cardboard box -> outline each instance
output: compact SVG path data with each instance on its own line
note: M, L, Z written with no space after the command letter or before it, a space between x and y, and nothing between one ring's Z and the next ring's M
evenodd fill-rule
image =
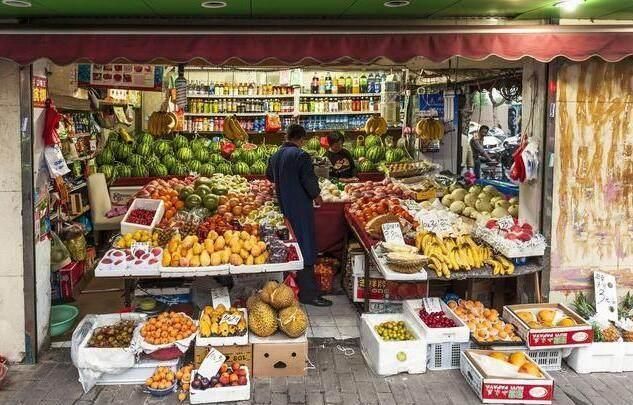
M545 348L554 349L552 348L581 347L591 345L593 338L593 330L591 326L573 311L563 304L528 304L504 306L503 311L503 318L516 327L518 335L523 339L530 350ZM572 318L576 323L576 325L567 327L554 327L535 329L528 326L516 313L518 311L528 311L537 312L542 309L554 309L562 312L567 316Z
M253 345L253 367L252 372L254 377L270 377L303 376L306 374L306 362L308 354L308 342L305 334L301 337L293 339L288 337L282 333L278 333L274 335L266 338L261 338L251 334L249 339Z
M252 373L253 357L253 347L250 343L245 345L216 346L200 346L196 345L194 349L194 368L198 368L210 349L212 347L219 351L227 357L227 362L238 362L248 367Z
M546 372L539 367L539 369L544 378L536 379L528 379L504 377L497 377L486 374L473 358L471 353L489 354L494 351L468 349L461 353L460 369L464 377L474 391L483 403L522 404L551 404L553 399L554 383L553 378ZM530 361L538 367L536 363L528 357L528 361Z
M59 275L59 282L62 299L72 299L74 296L74 290L80 281L83 276L84 272L84 262L71 262L71 263L63 267L58 271Z

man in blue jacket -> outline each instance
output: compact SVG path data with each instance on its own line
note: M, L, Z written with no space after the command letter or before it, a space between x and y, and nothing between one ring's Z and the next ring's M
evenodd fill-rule
M304 259L304 270L297 272L297 280L300 289L299 296L300 302L308 305L321 306L331 306L332 302L319 296L314 277L314 267L317 252L315 234L314 203L319 206L322 202L317 176L315 174L310 155L301 148L307 137L305 129L301 125L294 124L287 127L286 141L270 159L266 174L268 179L275 184L276 191L281 211L290 223L294 231Z

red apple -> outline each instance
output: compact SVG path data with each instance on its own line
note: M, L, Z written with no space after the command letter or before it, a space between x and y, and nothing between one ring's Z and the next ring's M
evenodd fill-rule
M506 235L506 239L510 240L514 240L518 239L518 238L517 234L513 233L509 233Z
M510 228L510 232L517 233L517 234L522 232L523 230L521 226L515 225Z
M221 374L225 373L228 369L228 365L225 363L223 363L220 368L218 372L220 374Z
M224 386L229 385L230 382L229 377L228 375L222 375L219 379L219 383L223 385Z
M531 235L527 233L523 232L524 233L519 234L518 239L522 241L529 241L531 239Z
M489 219L486 223L486 228L490 229L494 229L497 225L497 223L496 219Z
M240 363L236 362L233 362L231 365L231 370L232 368L233 372L237 372L238 368L239 370L241 366Z
M158 248L154 248L151 250L151 254L155 256L160 256L161 252L162 254L162 249Z
M244 368L241 367L233 371L239 376L245 376L247 374L247 370Z
M247 377L244 375L240 376L239 375L238 381L239 385L246 385L247 383Z
M100 262L103 264L111 264L113 262L112 259L106 258L105 258Z

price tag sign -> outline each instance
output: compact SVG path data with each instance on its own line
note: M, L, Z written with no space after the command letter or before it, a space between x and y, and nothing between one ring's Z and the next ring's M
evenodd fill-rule
M617 298L616 281L615 277L606 273L596 271L593 273L594 277L594 287L596 307L596 313L614 322L618 320L617 303Z
M132 254L140 250L141 251L148 252L151 250L150 243L148 242L133 242L131 246L131 250Z
M506 230L511 228L515 225L514 220L511 216L506 216L497 220L497 226L501 229Z
M221 324L221 323L225 322L229 325L237 325L241 319L241 316L232 314L225 313L220 319L219 323Z
M383 234L386 242L396 244L405 245L405 244L400 224L398 223L384 223L382 227Z
M212 304L214 308L222 304L227 309L231 307L231 303L229 293L227 287L221 287L212 289L211 290L211 294Z
M209 378L215 376L224 362L225 362L226 358L223 354L214 348L210 348L209 352L203 360L197 372L204 377Z
M442 309L440 301L441 300L437 297L430 297L428 298L424 298L422 299L425 310L428 314L434 313L443 312Z

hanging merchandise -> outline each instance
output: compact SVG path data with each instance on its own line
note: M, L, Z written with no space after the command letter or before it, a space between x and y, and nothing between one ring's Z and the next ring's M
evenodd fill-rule
M187 80L184 76L184 65L178 65L178 76L175 81L176 95L176 103L180 110L184 110L186 106L187 102Z
M45 148L44 150L44 154L50 176L54 178L57 177L62 176L70 172L70 170L67 165L59 145L53 145Z
M84 228L80 225L72 225L65 229L64 230L64 235L65 245L68 250L73 261L84 261L86 258L86 240L84 236Z
M270 114L266 114L265 121L265 132L268 133L275 133L281 130L281 124L279 116L280 115L268 113Z
M526 176L525 181L529 181L536 180L538 177L540 157L538 151L538 145L536 142L528 141L528 143L522 154L523 161L525 168Z
M60 139L58 133L58 126L63 117L57 110L52 100L48 98L45 103L45 125L44 129L43 134L44 141L46 146L53 146L60 143Z
M52 241L51 246L51 262L50 260L52 270L57 270L71 263L71 256L67 248L59 237L55 232L51 231L51 237Z

